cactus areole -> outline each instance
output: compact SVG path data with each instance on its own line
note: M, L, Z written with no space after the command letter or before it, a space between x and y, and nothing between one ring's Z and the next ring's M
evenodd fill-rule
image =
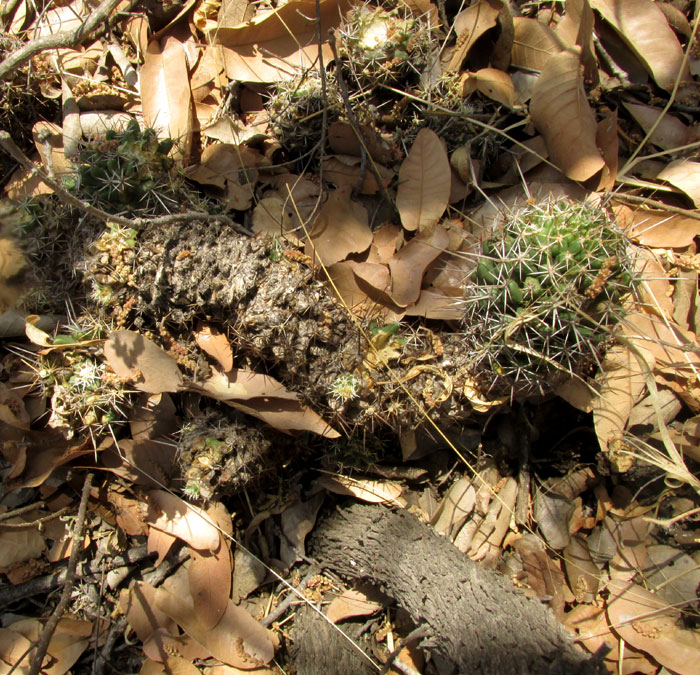
M472 364L483 389L493 395L522 395L546 393L565 377L588 374L612 339L612 332L624 313L623 303L633 290L634 286L626 239L604 208L562 199L551 199L525 208L508 216L503 224L482 241L474 269L466 284L464 300L464 324L468 345L473 354Z

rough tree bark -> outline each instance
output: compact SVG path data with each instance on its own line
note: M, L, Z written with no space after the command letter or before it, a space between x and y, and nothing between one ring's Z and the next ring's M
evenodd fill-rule
M338 511L316 529L312 538L311 552L323 565L352 580L367 580L377 585L407 611L417 625L426 625L429 633L423 644L431 647L431 653L442 672L492 674L546 674L598 673L599 668L595 660L578 649L549 609L535 600L526 598L503 577L472 562L447 541L406 511L392 511L383 506L354 505ZM297 665L302 675L306 663L320 664L319 657L333 663L327 636L300 627L297 631L297 653L308 651Z

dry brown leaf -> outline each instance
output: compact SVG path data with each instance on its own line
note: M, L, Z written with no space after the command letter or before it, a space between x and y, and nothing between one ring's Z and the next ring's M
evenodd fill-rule
M470 478L462 477L453 483L445 495L438 509L431 519L431 523L439 534L447 535L458 531L472 511L476 500L476 493Z
M684 159L680 159L671 162L662 169L655 177L659 180L663 180L668 182L682 191L691 199L696 207L700 207L700 162Z
M420 233L394 255L388 264L391 272L392 282L391 296L394 302L401 307L405 307L416 302L420 294L424 274L427 267L447 249L449 242L449 235L446 229L441 225L437 225L432 229L423 228Z
M214 35L214 43L222 47L227 76L231 80L268 83L291 79L302 69L314 67L318 58L319 50L316 30L319 29L324 41L321 50L326 64L334 57L326 41L328 31L339 26L343 15L352 4L347 0L320 0L320 26L316 21L316 3L309 0L292 0L277 9L260 13L251 20L234 27L220 26Z
M102 456L102 464L104 468L132 483L155 488L169 482L170 476L178 471L176 458L177 448L169 442L148 439L136 441L128 438L119 441L119 447L107 447Z
M691 244L695 236L700 235L700 222L696 219L663 211L642 209L631 209L623 204L615 208L617 222L629 238L643 245L655 248L683 248Z
M135 387L148 393L155 394L178 391L184 380L175 360L151 341L134 331L118 330L111 333L104 347L104 354L110 366L118 376L133 382Z
M672 150L695 140L696 134L694 130L686 125L678 118L667 113L661 119L649 140L658 147L665 150ZM647 134L663 111L658 108L640 104L622 101L623 105Z
M132 536L144 536L148 534L148 527L144 521L144 514L141 501L127 497L121 492L114 488L109 487L107 491L107 500L112 506L118 527L126 534Z
M598 68L593 39L594 14L587 0L566 0L565 14L556 26L556 34L570 47L577 46L581 48L581 62L584 67L585 80L592 82L595 87L598 83Z
M443 214L449 202L451 182L451 174L449 161L446 150L437 134L429 129L425 128L420 130L406 158L402 163L399 172L399 182L396 199L396 205L404 228L410 231L426 229L435 224Z
M564 49L565 45L551 28L536 19L521 17L513 17L515 33L512 54L512 65L530 70L541 71L547 62L550 55L558 53Z
M368 223L367 209L350 199L351 187L345 186L333 191L320 211L313 225L310 235L311 243L307 243L306 250L307 255L316 257L326 266L345 260L352 253L361 253L368 249L372 241L373 235Z
M323 171L324 179L335 185L336 187L354 189L357 184L360 175L362 159L351 155L334 155L326 158L323 163ZM380 189L373 171L363 171L363 179L359 189L359 194L370 195L376 194ZM385 189L391 182L394 176L394 172L382 165L374 163L382 180L382 185Z
M535 127L544 136L551 160L572 180L585 181L602 169L605 163L597 148L596 141L597 126L594 115L587 101L578 56L571 52L564 52L550 56L544 66L535 86L530 104L530 113Z
M149 509L146 521L155 529L159 530L183 540L192 547L198 550L214 552L220 549L220 534L207 516L198 508L189 504L178 497L163 490L153 490L148 493L149 501Z
M173 37L169 36L160 41L154 39L149 43L140 73L139 82L144 119L149 126L155 129L161 138L169 137L176 140L175 150L184 157L189 157L192 148L193 114L187 62L183 44Z
M229 601L232 579L232 565L230 548L226 540L222 536L219 550L215 552L202 552L192 549L190 553L190 563L188 567L188 572L191 594L194 604L194 609L202 626L206 630L214 627L221 620Z
M351 617L368 616L373 614L382 609L382 605L368 599L365 594L357 590L349 589L339 596L333 599L328 607L326 614L329 621L333 623L337 623Z
M268 663L274 655L274 645L268 633L248 612L229 601L224 613L217 625L211 629L205 628L191 606L166 590L159 588L156 593L156 606L178 624L185 632L202 645L218 660L230 665L248 670Z
M497 0L480 0L457 14L454 21L454 27L457 33L457 43L447 69L448 72L455 72L459 71L470 50L478 39L488 30L495 26L503 5Z
M145 660L139 672L139 675L199 675L200 671L191 661L179 656L167 656L162 662L149 659Z
M674 322L657 316L638 311L630 311L625 316L623 327L623 335L634 342L639 347L652 354L656 361L656 368L660 371L666 371L673 375L679 375L682 370L687 374L694 374L700 366L700 357L691 349L685 349L697 344L697 338L694 333L683 329Z
M306 555L305 546L305 539L314 527L317 515L324 499L324 493L320 492L305 502L299 501L284 510L281 516L281 522L283 534L280 544L280 553L282 561L289 567Z
M671 297L673 289L666 271L653 252L646 249L641 249L636 252L634 261L635 271L639 279L638 290L642 306L649 314L655 314L673 320L674 307Z
M20 633L8 628L0 628L0 672L4 673L9 673L10 669L9 665L17 667L17 672L23 674L28 672L31 665L31 660L32 642Z
M227 373L215 371L206 381L190 383L189 389L224 402L228 405L258 418L281 431L311 431L327 438L335 438L340 435L313 411L299 402L296 394L287 390L282 384L269 376L239 369L233 369Z
M459 301L458 297L446 294L437 289L424 289L415 303L407 308L406 307L405 316L421 316L429 319L444 320L454 320L458 321L462 319L464 315L463 311L459 308Z
M592 8L600 13L613 27L627 45L635 54L660 87L669 91L673 88L675 80L679 76L683 57L683 50L677 38L657 4L649 0L589 0Z
M464 76L463 83L463 91L465 95L474 91L478 91L489 98L497 102L510 108L513 108L515 104L515 88L509 75L503 71L493 68L484 68L472 73L468 73ZM465 176L460 173L460 176L466 183Z
M155 599L156 589L148 583L137 581L128 589L122 589L119 596L119 608L126 617L129 625L134 631L143 644L157 629L162 628L171 633L176 633L177 629L176 624L163 612L156 606Z
M79 620L67 617L61 617L49 643L47 652L52 658L51 665L41 670L47 675L63 675L68 672L88 646L93 629L92 622Z
M610 441L624 432L631 411L645 390L646 386L642 366L637 358L630 349L622 345L616 345L607 352L603 361L601 370L596 379L600 387L600 393L593 403L593 415L595 430L601 447L605 452ZM654 356L642 350L645 359L650 370L654 367Z
M573 535L563 553L564 567L569 586L577 601L589 603L594 602L600 583L600 571L591 558L585 538L580 535Z
M34 559L39 557L46 547L43 537L35 527L29 527L18 529L0 529L0 569L6 569L23 562ZM20 516L4 521L9 524L19 524L28 522Z
M369 503L387 503L404 506L401 497L403 490L400 484L392 481L380 481L356 478L338 475L322 475L316 483L336 494L352 496Z
M209 324L202 324L194 334L195 341L200 348L213 358L217 360L222 367L224 372L230 371L233 367L233 352L228 338L217 329Z
M143 393L135 400L128 420L132 438L136 442L150 440L176 432L178 428L177 423L175 406L171 398L167 393L163 393L150 395Z
M612 630L624 640L635 648L652 656L656 661L672 671L681 675L690 675L697 672L697 665L700 660L700 649L692 633L677 626L678 611L664 600L641 586L630 582L613 579L607 584L611 594L606 603L606 612Z

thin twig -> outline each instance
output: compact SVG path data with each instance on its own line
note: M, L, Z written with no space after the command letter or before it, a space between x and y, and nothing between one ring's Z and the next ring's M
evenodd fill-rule
M45 36L31 41L21 48L9 55L0 65L0 79L4 79L8 74L12 74L37 54L46 50L67 47L75 47L91 36L94 32L104 30L107 25L107 19L122 0L104 0L76 29Z
M87 474L81 495L81 499L73 533L72 548L67 570L66 579L61 597L56 607L44 627L37 644L29 671L29 675L39 675L50 642L56 628L69 603L76 576L76 570L79 558L83 548L82 544L88 501L92 482L93 474Z
M0 514L0 522L22 515L29 513L35 510L43 508L46 502L40 501L39 502L19 508L13 510L5 513Z
M697 220L700 220L700 212L694 210L686 209L669 205L661 201L639 196L622 193L616 193L614 199L617 201L621 201L625 200L630 202L635 203L653 206L662 210Z
M43 523L56 519L63 515L69 511L69 507L64 507L58 511L36 520L17 523L12 523L0 522L0 529L15 529L15 530L32 528L43 525ZM14 511L8 514L1 514L4 516L12 517L16 515ZM34 505L33 508L37 508Z
M267 627L280 618L293 603L297 601L297 597L290 593L270 614L260 621L261 625ZM296 587L298 591L303 591L306 587L310 580L314 575L319 573L320 568L312 565L306 575Z

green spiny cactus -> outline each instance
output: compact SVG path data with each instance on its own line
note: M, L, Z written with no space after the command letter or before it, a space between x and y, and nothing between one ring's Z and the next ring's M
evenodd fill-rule
M153 129L141 129L137 121L132 119L123 131L109 130L104 139L89 141L82 146L76 162L76 173L67 185L80 196L109 212L168 212L178 203L176 196L183 182L174 169L174 162L168 155L174 143L170 138L159 141Z
M603 209L563 199L531 205L509 218L499 230L483 241L475 269L467 283L464 305L467 341L474 354L474 369L491 395L545 393L564 374L582 374L595 363L610 337L610 330L623 315L623 301L633 288L631 269L626 252L626 240Z

